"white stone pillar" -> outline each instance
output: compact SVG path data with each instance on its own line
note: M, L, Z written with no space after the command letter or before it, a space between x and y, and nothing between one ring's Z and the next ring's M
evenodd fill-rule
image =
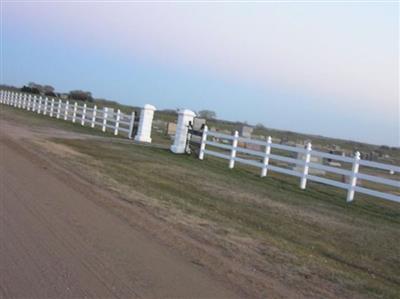
M153 121L154 111L157 109L153 106L148 104L147 103L141 111L138 130L136 135L134 139L137 141L151 143L152 139L151 140L152 119Z
M193 111L186 109L181 109L179 110L178 111L178 117L175 137L174 142L170 149L173 153L180 154L185 153L185 151L187 140L188 126L191 121L193 125L193 120L196 115Z

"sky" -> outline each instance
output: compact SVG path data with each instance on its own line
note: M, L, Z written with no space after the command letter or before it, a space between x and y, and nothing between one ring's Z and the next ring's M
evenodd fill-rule
M95 97L115 100L125 104L140 106L149 103L160 109L187 108L196 111L204 109L214 110L219 118L256 124L261 123L267 127L400 147L399 58L399 2L320 1L252 2L215 2L187 1L163 3L159 1L148 2L116 1L2 1L1 5L1 83L19 86L32 82L53 85L59 92L79 89L91 91Z

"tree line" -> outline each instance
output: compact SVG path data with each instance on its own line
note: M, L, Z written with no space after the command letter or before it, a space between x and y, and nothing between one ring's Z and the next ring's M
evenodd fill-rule
M90 91L76 90L69 91L69 93L64 94L56 92L54 87L50 85L43 85L32 82L31 82L19 89L23 92L25 92L40 95L54 97L62 97L64 96L69 99L73 100L93 102L94 99Z

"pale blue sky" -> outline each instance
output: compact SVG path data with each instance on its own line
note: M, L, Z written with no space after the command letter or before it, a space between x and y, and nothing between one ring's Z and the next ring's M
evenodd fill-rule
M168 3L97 3L4 2L2 8L2 83L22 85L30 81L50 84L62 91L77 89L91 90L94 95L134 105L152 104L161 109L182 107L194 110L213 109L221 118L244 121L255 124L260 122L271 128L290 130L381 144L400 146L399 67L399 9L397 3Z

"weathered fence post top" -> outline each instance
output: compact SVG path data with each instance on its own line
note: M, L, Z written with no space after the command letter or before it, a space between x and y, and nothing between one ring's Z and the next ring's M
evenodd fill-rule
M189 121L193 123L193 120L196 115L194 112L188 109L179 109L178 112L178 117L175 137L174 142L170 149L173 153L180 154L185 153L186 146L187 142L187 137Z
M139 124L137 134L135 137L135 141L146 142L151 143L152 139L151 138L152 120L153 122L154 111L157 109L152 105L146 104L141 111L140 116Z

